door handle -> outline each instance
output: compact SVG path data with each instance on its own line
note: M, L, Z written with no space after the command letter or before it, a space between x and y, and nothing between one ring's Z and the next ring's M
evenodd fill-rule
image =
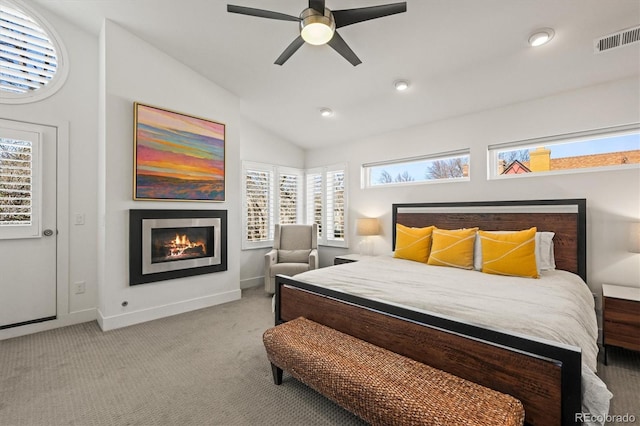
M46 236L52 236L54 233L54 231L50 229L46 229L43 231L43 235Z

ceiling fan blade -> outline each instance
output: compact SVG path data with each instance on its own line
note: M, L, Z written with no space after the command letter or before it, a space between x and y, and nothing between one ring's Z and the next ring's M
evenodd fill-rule
M301 36L298 36L283 52L276 60L274 63L278 65L283 65L301 46L305 43Z
M332 38L327 44L333 48L337 52L350 62L353 66L357 66L362 62L336 31Z
M400 13L407 12L406 2L400 2L391 4L361 8L340 10L332 12L335 19L336 28L338 28L364 21Z
M325 0L309 0L309 8L312 8L317 11L323 14L324 14L325 4Z
M227 9L228 12L271 19L290 21L294 21L299 22L300 18L294 16L267 10L253 8L241 6L232 5L228 4Z

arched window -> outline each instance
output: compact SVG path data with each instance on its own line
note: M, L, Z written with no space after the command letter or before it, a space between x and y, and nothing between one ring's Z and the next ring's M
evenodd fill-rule
M47 24L43 18L24 4L15 0L0 0L0 103L25 103L38 101L55 93L63 84L67 74L65 59L67 54L51 26Z

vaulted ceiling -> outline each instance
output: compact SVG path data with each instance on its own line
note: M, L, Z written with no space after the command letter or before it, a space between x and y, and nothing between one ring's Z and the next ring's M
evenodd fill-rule
M557 93L627 77L640 77L640 43L596 54L594 50L594 39L640 24L640 2L636 0L451 0L408 0L407 12L340 28L339 33L363 62L355 68L328 46L303 45L282 67L273 62L300 32L297 23L227 13L227 2L216 0L33 0L41 11L51 11L97 36L106 17L177 59L240 98L242 114L272 132L307 149L345 142L445 118L516 103ZM270 10L296 16L307 6L307 0L229 0L232 4ZM397 0L326 0L327 8L338 10L393 3ZM555 36L551 43L538 48L531 48L526 42L533 31L543 27L554 28ZM393 81L406 78L411 85L406 92L395 92ZM329 107L336 113L325 119L318 114L321 107Z

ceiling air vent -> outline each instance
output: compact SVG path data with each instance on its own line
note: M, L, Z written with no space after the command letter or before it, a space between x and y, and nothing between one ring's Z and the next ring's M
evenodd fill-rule
M634 43L640 42L640 26L627 29L608 35L607 35L595 40L594 45L594 49L595 53L599 53Z

